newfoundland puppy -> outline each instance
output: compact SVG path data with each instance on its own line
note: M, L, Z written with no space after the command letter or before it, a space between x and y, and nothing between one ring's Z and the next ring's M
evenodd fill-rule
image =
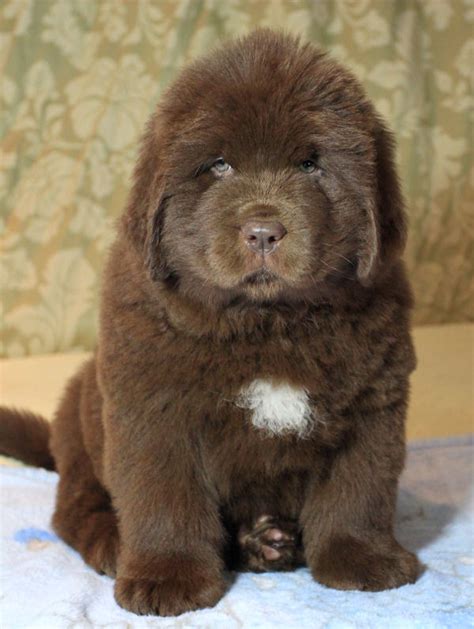
M417 559L394 539L393 526L398 481L405 457L404 429L410 374L416 364L409 329L411 296L401 258L406 232L404 208L393 160L393 139L355 78L318 48L264 29L224 46L186 68L163 97L145 130L130 196L105 271L98 350L70 382L51 426L35 414L2 409L1 450L29 462L56 468L60 477L53 523L55 531L96 570L115 577L115 596L119 605L138 614L175 615L216 604L228 588L227 570L289 570L306 563L317 582L333 588L378 591L415 582L420 569Z

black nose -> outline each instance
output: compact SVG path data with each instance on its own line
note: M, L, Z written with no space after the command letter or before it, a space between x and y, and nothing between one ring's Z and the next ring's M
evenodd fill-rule
M241 229L245 241L248 247L253 251L257 253L268 254L272 253L276 248L279 243L287 233L283 225L279 222L248 221Z

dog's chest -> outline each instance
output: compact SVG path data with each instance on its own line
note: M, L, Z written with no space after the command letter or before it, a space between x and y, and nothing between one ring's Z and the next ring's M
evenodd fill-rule
M309 433L315 421L314 412L310 404L309 396L305 389L285 383L275 383L270 380L262 379L256 379L248 385L242 388L236 402L239 407L246 409L250 412L250 420L255 427L273 435L279 435L293 433L299 436L303 437Z

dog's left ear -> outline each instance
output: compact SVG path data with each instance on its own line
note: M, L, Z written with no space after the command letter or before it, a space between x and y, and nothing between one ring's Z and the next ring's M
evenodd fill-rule
M394 140L392 135L386 128L382 121L378 118L374 132L375 160L375 177L376 189L375 196L367 209L367 222L366 231L362 239L358 265L358 277L363 284L369 284L378 270L387 269L402 253L405 247L407 231L407 223L403 198L398 177L395 166L394 153Z

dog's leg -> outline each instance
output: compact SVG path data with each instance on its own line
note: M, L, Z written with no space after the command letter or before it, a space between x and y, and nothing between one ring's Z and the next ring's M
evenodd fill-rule
M257 518L251 526L241 525L237 534L238 548L238 559L236 568L256 572L277 571L290 571L304 564L304 558L300 533L298 529L298 523L293 520L285 520L264 514Z
M405 401L391 403L386 409L380 408L376 414L368 408L353 417L354 434L337 454L325 479L313 479L308 491L301 518L306 560L316 580L328 586L340 589L354 589L376 591L393 588L415 581L419 573L419 564L416 556L400 546L393 536L393 525L398 477L403 467L404 455L404 419Z
M106 491L93 476L92 469L84 460L72 465L61 474L58 489L56 508L53 518L53 527L60 537L80 553L85 561L98 572L111 576L115 576L117 559L119 548L119 539L116 516L111 507L110 498Z
M80 414L81 410L87 416L83 419L89 421L95 441L90 443L91 449L96 452L97 462L102 448L102 435L100 419L100 398L95 381L95 362L89 361L70 381L57 412L56 418L52 426L51 446L56 466L60 476L53 520L53 526L58 535L79 552L87 563L97 571L111 576L115 574L119 542L116 516L111 506L110 496L96 475L91 459L84 443L84 432Z
M121 538L120 553L115 586L115 598L122 607L139 614L178 615L187 611L214 606L223 595L228 586L224 576L224 568L222 556L223 535L215 491L206 479L191 439L176 426L158 422L145 414L126 425L114 417L108 417L106 433L108 446L106 474L117 510ZM144 439L139 436L145 422Z

